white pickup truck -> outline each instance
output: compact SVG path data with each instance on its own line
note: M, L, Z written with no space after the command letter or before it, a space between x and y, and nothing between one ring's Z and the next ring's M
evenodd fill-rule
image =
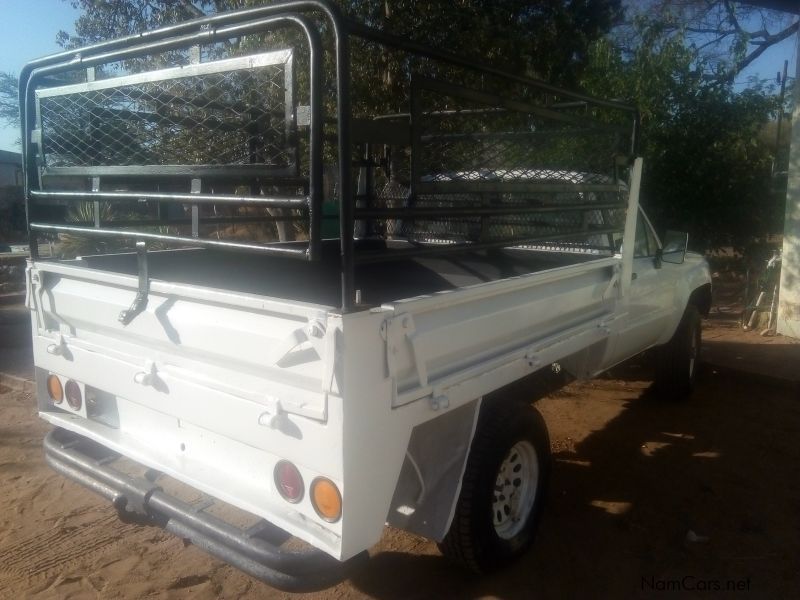
M122 518L160 526L280 589L299 590L329 585L379 540L385 522L438 541L444 554L478 573L491 570L522 554L531 542L545 496L550 450L546 427L531 402L561 379L590 377L649 348L659 353L656 390L674 399L690 393L700 344L700 315L710 308L710 275L704 259L686 251L686 234L660 239L638 205L643 162L636 155L637 116L630 106L586 96L480 65L351 22L326 0L284 2L214 16L33 61L23 71L20 84L31 257L27 277L40 415L55 427L44 442L50 466L112 501ZM391 87L373 61L359 61L373 51L399 58ZM46 239L63 258L41 258L36 249ZM244 512L227 521L225 510Z

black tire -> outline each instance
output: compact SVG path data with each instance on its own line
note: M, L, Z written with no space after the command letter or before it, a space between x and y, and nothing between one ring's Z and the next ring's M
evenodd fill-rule
M533 541L545 498L550 471L550 444L546 426L539 412L529 405L498 399L482 408L466 467L454 517L447 535L439 545L440 551L453 562L477 573L486 573L501 567L523 554ZM505 478L505 488L499 492L496 488L502 466L507 472L521 473L525 464L532 465L531 455L536 465L537 474L528 469L529 477L524 484L522 478ZM517 461L513 460L512 450L519 449ZM518 511L519 519L514 519L511 510ZM512 492L507 498L501 492ZM502 504L504 511L495 510ZM530 482L535 482L535 487L529 487Z
M654 390L658 396L666 400L675 401L686 400L692 393L697 374L702 343L701 320L699 312L696 306L689 304L675 333L670 341L658 349L656 353L656 373L654 383Z

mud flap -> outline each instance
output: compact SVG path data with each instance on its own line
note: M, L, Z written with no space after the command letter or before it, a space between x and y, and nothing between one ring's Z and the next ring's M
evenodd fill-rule
M481 401L477 399L414 428L386 521L391 525L440 542L449 530L461 486L461 482L475 429Z

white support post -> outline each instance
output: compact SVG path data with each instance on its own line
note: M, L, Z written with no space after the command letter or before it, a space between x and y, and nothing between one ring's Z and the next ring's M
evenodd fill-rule
M629 196L623 240L622 255L621 292L623 297L627 296L631 285L633 269L633 261L635 242L636 227L638 215L639 200L643 163L642 157L636 157L630 176Z
M791 143L789 161L785 219L777 326L777 333L800 339L800 49L798 49L797 76L795 80L794 106L792 122Z

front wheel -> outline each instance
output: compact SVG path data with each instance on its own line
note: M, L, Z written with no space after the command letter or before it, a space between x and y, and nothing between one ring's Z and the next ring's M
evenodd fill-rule
M668 400L682 400L689 397L694 387L700 355L702 338L701 331L701 320L699 312L696 306L690 304L686 309L679 325L671 340L659 349L656 355L657 362L654 389L659 396Z
M550 469L550 444L545 423L540 414L531 406L499 400L482 408L463 479L461 491L450 529L439 547L443 554L455 562L477 573L489 572L510 562L525 552L533 540L545 496Z

